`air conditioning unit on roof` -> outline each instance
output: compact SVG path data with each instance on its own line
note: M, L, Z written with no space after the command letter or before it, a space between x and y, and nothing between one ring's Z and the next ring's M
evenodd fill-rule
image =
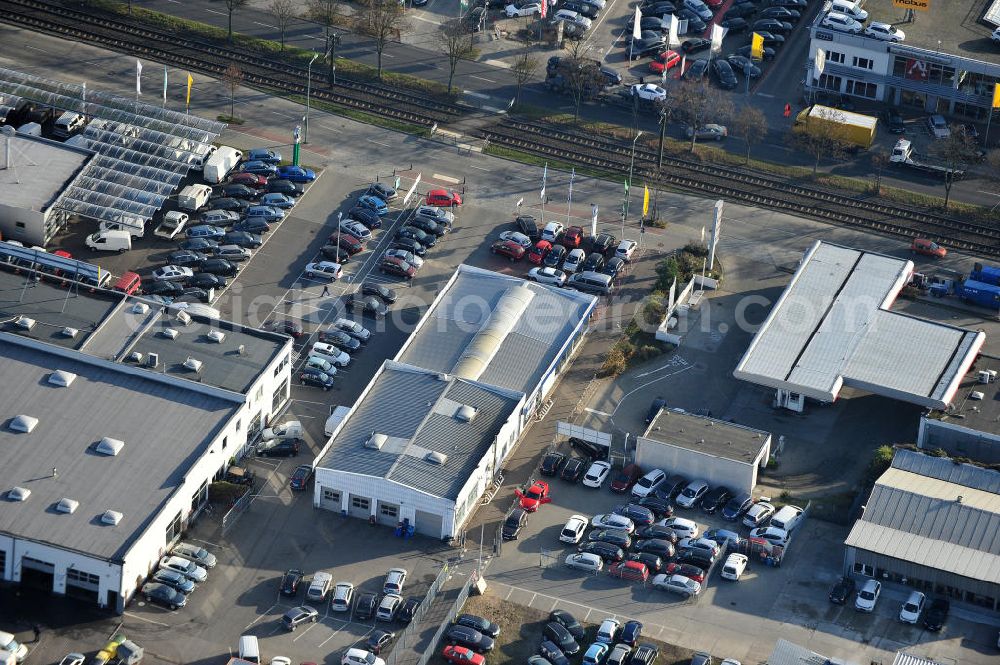
M192 371L196 372L200 372L203 365L203 362L192 357L188 357L183 364L184 367Z
M162 335L167 338L173 340L179 335L179 331L175 329L171 328L167 328L162 331Z
M222 343L224 341L226 334L219 330L213 330L206 334L208 339L214 342L218 343Z
M26 330L31 330L36 323L34 319L24 316L20 316L15 320L15 324L19 327Z

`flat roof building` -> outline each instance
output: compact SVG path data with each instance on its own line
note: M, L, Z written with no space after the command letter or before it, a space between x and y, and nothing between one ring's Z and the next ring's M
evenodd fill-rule
M806 253L792 279L755 336L733 374L737 378L777 389L777 404L801 412L806 398L833 403L844 385L932 408L943 408L953 400L961 380L985 342L985 334L889 310L896 297L913 276L913 263L907 260L817 241Z
M1000 373L1000 358L981 356L963 378L953 401L947 408L928 411L921 417L917 441L918 447L931 451L942 449L953 457L961 457L987 464L1000 464L1000 382L996 381Z

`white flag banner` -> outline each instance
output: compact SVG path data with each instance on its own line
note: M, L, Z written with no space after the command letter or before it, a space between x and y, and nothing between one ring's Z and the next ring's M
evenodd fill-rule
M712 26L711 35L711 51L718 52L721 50L722 44L726 29L719 25L717 24Z
M821 48L817 48L815 56L815 61L814 68L817 80L823 73L825 68L826 54L825 50Z
M138 59L136 62L136 92L137 96L141 94L141 82L142 64Z
M544 204L546 197L547 172L547 162L543 169L543 174L542 185L540 193L540 199Z
M597 235L598 204L592 204L592 237Z
M164 65L164 69L163 92L163 103L165 107L167 99L168 77L168 72L167 67L168 66Z
M679 20L675 15L671 14L664 17L668 23L668 47L673 47L679 44L678 32L679 26Z
M637 5L635 9L633 27L633 38L637 41L641 39L641 27L640 29L641 14L640 7Z

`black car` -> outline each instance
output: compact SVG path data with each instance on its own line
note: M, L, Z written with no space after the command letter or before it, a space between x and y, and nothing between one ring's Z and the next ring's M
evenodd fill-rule
M650 425L666 404L666 400L661 396L657 396L652 402L647 411L645 421L646 425Z
M411 597L406 600L397 613L396 618L399 621L405 624L409 624L414 617L416 612L420 605L420 599Z
M609 258L601 272L614 278L623 270L626 264L624 260L618 257Z
M643 16L640 20L640 31L645 31L649 30L657 32L666 33L668 29L667 24L661 16Z
M550 612L549 620L560 624L569 631L570 634L578 641L583 640L585 636L585 631L581 624L568 611L557 609Z
M165 280L157 280L143 285L142 289L144 294L171 297L179 297L185 288L179 283Z
M659 2L644 4L640 10L641 17L646 17L650 16L657 17L661 17L669 14L673 14L677 11L675 6L670 2Z
M143 584L141 591L146 601L162 605L172 610L175 610L186 605L187 600L187 596L183 593L167 585L154 582Z
M223 288L227 283L226 277L204 272L196 272L191 279L188 280L188 286L203 289Z
M751 3L739 3L733 5L723 16L724 20L736 18L745 18L756 13L757 9L755 5Z
M715 557L709 551L696 548L685 549L678 553L675 560L678 563L684 563L694 565L707 570L713 565Z
M415 240L425 247L430 248L436 245L438 238L434 235L426 233L420 229L410 226L404 226L396 234L396 238L409 238Z
M735 54L748 58L752 58L752 45L746 45L736 50ZM775 58L776 52L774 48L765 45L763 49L763 60L771 60Z
M603 254L597 252L593 252L587 255L581 267L581 271L591 271L598 272L602 271L605 266L605 259Z
M669 558L675 555L675 549L673 544L667 540L659 539L643 539L635 542L633 546L633 551L638 552L643 552L655 554L663 558Z
M654 54L658 54L666 49L666 41L662 36L657 33L656 36L647 36L637 40L632 41L629 47L629 52L633 60L638 59L644 56Z
M528 215L522 215L515 218L515 223L519 231L530 238L533 241L538 239L540 234L535 217Z
M219 244L218 242L207 238L188 238L179 244L179 249L184 250L188 250L198 252L210 252L216 248Z
M425 233L439 238L447 233L447 227L425 218L415 218L407 222L409 226L419 229Z
M614 514L620 515L629 518L638 527L651 525L655 520L655 515L651 509L637 504L630 503L617 506L614 509Z
M558 646L549 640L543 640L540 644L538 649L540 656L535 656L531 658L540 658L542 662L529 660L529 665L541 665L541 662L548 663L550 665L570 665L570 661L561 651Z
M597 18L599 14L599 9L595 6L588 3L580 2L576 0L567 0L562 3L560 7L567 10L576 12L581 15L592 20Z
M666 479L655 491L655 495L670 500L674 499L690 482L688 478L680 474L673 474Z
M754 32L769 32L779 34L790 32L793 27L791 23L772 18L757 19L752 25Z
M643 539L653 539L664 540L673 544L677 542L677 535L673 530L665 526L655 524L637 529L635 533L636 538Z
M397 299L397 295L396 291L381 284L370 282L364 282L361 289L361 294L367 296L375 296L387 304L391 304L395 303Z
M652 494L642 498L638 501L638 505L648 509L653 512L656 517L665 518L673 516L674 508L669 499Z
M755 34L760 35L765 46L769 45L778 46L782 45L785 41L785 37L782 35L764 31L765 32L755 32Z
M208 258L206 254L198 251L188 250L177 250L169 254L166 261L167 265L174 265L188 267L196 267Z
M365 646L368 651L374 654L379 655L382 649L388 646L395 637L394 633L383 630L376 630L369 635L365 642Z
M242 213L250 207L251 203L245 200L229 197L215 199L212 203L212 209L217 210L228 210Z
M896 109L886 109L882 115L890 133L899 134L905 133L906 129L902 115Z
M737 71L746 77L753 79L759 78L762 74L762 70L749 58L738 54L731 54L726 58L735 71Z
M606 562L616 563L624 560L624 553L621 548L613 544L601 541L594 541L581 544L578 547L578 552L595 554L599 556Z
M559 622L552 621L545 625L542 632L543 638L555 643L566 656L570 656L574 655L580 651L580 646L569 631Z
M709 69L709 64L707 60L694 60L686 71L682 75L682 80L692 80L699 81L705 77Z
M234 230L226 233L219 244L226 245L235 245L246 248L254 249L262 246L262 240L260 235L243 231Z
M260 218L255 217L242 220L232 226L232 231L241 232L245 232L255 234L265 233L270 231L270 226L268 222Z
M587 536L587 542L603 542L611 544L621 548L626 549L631 545L631 538L626 531L618 529L601 529L591 531Z
M361 346L360 341L342 330L322 330L317 333L319 342L333 345L349 354L359 350Z
M608 233L600 233L590 237L590 247L592 252L599 252L605 255L615 250L618 244L617 239L612 235Z
M795 8L793 9L804 10L807 6L807 0L770 0L770 6L776 7Z
M287 440L282 440L273 445L260 447L257 451L257 456L268 457L286 457L297 456L299 451L299 445L297 441Z
M474 629L470 627L454 624L444 633L444 641L452 645L456 645L465 647L480 653L486 653L492 650L494 646L494 640Z
M542 460L540 468L541 475L550 477L559 475L563 465L567 459L565 455L561 453L553 451L545 455Z
M634 620L630 620L625 623L621 630L618 640L630 646L635 646L641 634L643 626L641 622Z
M323 245L320 251L324 259L343 264L348 262L351 256L350 252L344 247L339 247L334 244Z
M731 17L725 19L719 23L720 26L727 29L730 33L735 34L740 32L744 32L750 28L745 18L739 17Z
M377 182L370 185L365 193L376 196L386 202L393 200L397 197L397 193L395 189L384 183Z
M333 377L318 368L312 367L303 367L299 374L299 379L301 384L322 388L324 390L330 390L334 385L334 381Z
M304 573L296 569L290 569L284 573L281 579L280 594L287 596L296 596L301 582L304 577Z
M520 508L514 507L507 515L504 520L501 531L502 538L505 540L514 540L518 538L520 532L527 525L527 512Z
M242 184L227 184L220 189L217 193L213 195L212 199L225 198L231 197L232 198L252 200L258 198L261 194L256 190Z
M348 211L347 217L359 222L370 229L378 229L382 227L381 217L374 211L369 209L355 206Z
M546 255L543 260L543 265L546 267L558 268L568 252L565 246L558 244L554 244Z
M388 313L388 307L377 298L371 296L365 297L355 294L350 299L348 302L349 307L354 311L359 312L365 316L370 316L376 318L382 318Z
M209 292L202 288L187 286L177 298L177 302L194 302L209 303L211 299Z
M426 247L416 240L412 238L406 238L398 237L390 243L390 248L403 249L412 253L419 257L425 256L426 252Z
M651 644L641 644L633 653L628 665L652 665L656 660L658 656L658 648Z
M579 481L586 469L589 461L574 456L567 460L560 473L560 479L575 483Z
M936 632L941 630L947 619L950 609L950 605L949 601L943 598L935 598L931 603L924 615L923 622L924 627L929 631Z
M459 614L455 619L454 623L472 628L492 638L497 638L500 632L500 628L497 624L479 616L472 614Z
M355 618L362 620L367 620L373 618L377 609L379 600L378 595L373 592L365 592L358 597L355 606Z
M203 262L198 267L198 271L204 273L209 273L224 276L233 276L237 274L238 269L236 264L224 258L210 258Z
M738 81L730 63L726 60L722 59L715 59L712 63L712 71L719 86L726 90L731 90L737 87Z
M700 504L703 511L709 514L713 514L726 505L733 496L733 492L724 486L716 486L705 493Z
M853 596L856 585L855 581L849 577L842 577L833 587L828 596L831 603L839 605L845 605L848 599Z
M801 18L801 14L799 10L777 6L774 6L763 9L757 17L761 19L777 19L783 21L796 21Z
M741 493L728 501L723 508L721 514L723 518L728 521L734 521L739 520L742 516L753 504L753 499L751 495L747 493Z
M646 565L651 576L661 572L665 564L660 556L651 552L633 552L626 555L626 561L637 561Z
M688 20L688 34L699 34L704 32L707 26L703 20L694 12L687 8L682 8L676 12L675 15L679 20Z
M298 196L304 193L304 187L300 184L289 181L290 180L279 179L277 180L269 180L266 187L267 193L280 193L294 196Z
M570 446L577 452L587 456L592 460L599 461L607 459L608 451L606 447L574 437L570 437L569 442Z

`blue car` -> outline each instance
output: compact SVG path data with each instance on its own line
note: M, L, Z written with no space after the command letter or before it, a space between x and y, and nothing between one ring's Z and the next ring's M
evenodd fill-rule
M314 171L297 166L290 165L282 166L277 169L277 177L288 180L292 182L311 182L315 180L316 176Z
M610 645L598 642L593 644L588 648L583 657L583 665L602 665L607 654L610 649Z
M278 170L275 166L266 162L258 160L244 162L240 169L243 172L251 173L264 176L269 178L274 177Z
M292 208L295 204L295 199L287 194L277 193L268 193L261 198L259 203L262 205L275 207L283 209Z
M371 210L381 216L388 214L389 209L386 203L380 198L376 196L367 194L360 197L357 202L357 206Z
M270 164L276 165L282 161L282 156L280 152L265 148L256 148L248 151L245 156L245 161L259 161Z
M264 205L256 205L247 209L246 214L246 219L255 218L261 218L269 222L274 221L278 221L284 218L284 212L280 209L275 207Z
M226 231L222 228L212 225L197 225L187 229L186 234L188 238L207 238L211 239L220 238L225 235Z

